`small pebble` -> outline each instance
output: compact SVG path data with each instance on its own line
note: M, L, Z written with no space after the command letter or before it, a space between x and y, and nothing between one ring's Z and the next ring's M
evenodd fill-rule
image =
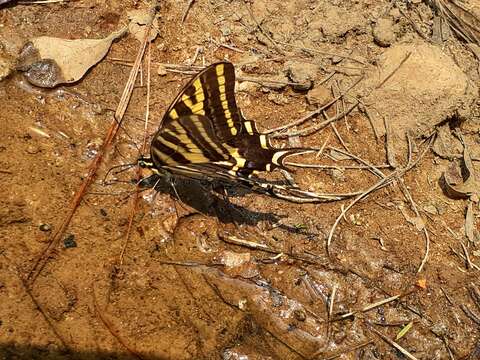
M64 240L64 247L68 249L68 248L72 248L77 247L77 244L75 240L75 236L73 234L69 234Z
M29 145L26 150L26 152L29 154L33 154L31 155L39 153L41 150L38 146L34 145Z
M304 310L302 309L297 309L293 311L294 316L298 321L302 321L302 322L306 320L306 314Z
M51 225L43 223L39 225L39 229L44 232L48 232L51 231Z
M100 210L100 214L105 217L108 215L106 211L106 209L105 211L102 207Z
M396 37L393 28L393 24L391 20L386 18L382 19L379 19L376 24L373 30L373 35L375 43L380 46L384 47L388 47L395 42Z
M341 62L342 60L343 62L343 58L339 56L333 56L331 59L332 64L337 64Z
M163 65L159 65L157 70L157 74L160 76L165 76L167 75L167 71L165 66Z

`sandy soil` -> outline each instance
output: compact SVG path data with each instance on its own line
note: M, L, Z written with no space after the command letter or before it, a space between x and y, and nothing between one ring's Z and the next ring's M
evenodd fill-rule
M0 4L0 77L0 127L0 359L480 359L480 237L478 193L475 189L463 200L447 197L443 174L457 169L463 162L462 138L480 175L479 47L456 37L428 1L362 1L311 0L195 1L181 24L188 1L160 1L157 38L151 44L152 71L148 135L153 134L165 110L192 73L173 72L163 64L203 65L226 59L235 62L239 78L257 78L256 82L242 81L237 84L237 100L244 113L264 130L287 124L320 107L362 78L349 95L327 109L325 116L333 117L360 99L363 105L312 135L275 139L276 146L326 146L322 155L297 160L338 167L326 169L297 169L294 176L302 188L317 192L350 193L366 190L387 174L400 174L393 183L372 193L349 210L336 227L327 253L327 239L337 218L352 200L319 204L295 204L230 187L226 198L222 189L196 182L177 181L177 195L168 184L141 193L129 242L125 238L135 191L135 168L115 175L106 172L116 166L135 163L143 140L146 97L146 62L136 85L120 131L71 222L34 283L25 280L59 228L106 135L140 44L132 34L115 41L106 57L77 82L47 90L29 84L22 73L13 69L18 52L26 40L45 35L67 39L102 38L126 24L128 10L146 8L141 1L72 1L61 4ZM473 26L470 31L475 37L480 8L473 0L462 5L472 13L446 2ZM407 151L405 129L411 132L413 168L404 172ZM334 146L363 159L361 163L331 150ZM299 130L325 120L320 115L295 128ZM257 249L233 243L236 238L262 245ZM365 163L378 165L376 172L365 168Z

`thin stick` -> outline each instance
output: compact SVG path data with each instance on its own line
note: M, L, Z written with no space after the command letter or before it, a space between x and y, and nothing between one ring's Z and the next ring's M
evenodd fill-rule
M389 184L393 179L396 174L393 173L386 177L380 180L355 198L347 207L343 208L340 214L335 221L331 229L328 237L326 246L327 250L327 254L331 255L330 254L330 248L332 239L336 228L339 224L342 218L344 218L346 214L354 205L374 191Z
M463 261L467 262L467 261L466 257L462 254L457 252L456 250L451 247L450 246L451 251L456 255L460 257ZM480 266L476 265L475 263L471 262L472 269L473 268L477 270L480 271Z
M467 269L471 269L473 266L473 264L470 258L468 251L463 242L460 242L461 246L465 256L466 261L466 265Z
M314 261L306 256L299 254L294 254L291 252L285 252L278 250L272 248L267 245L247 240L241 239L237 237L233 236L225 236L219 235L220 239L227 243L239 246L243 246L248 248L265 252L278 255L284 254L292 258L306 262L312 264L318 264L318 262Z
M330 337L331 331L331 320L332 318L334 305L335 297L337 289L337 284L334 284L332 290L328 303L328 311L327 316L328 320L327 327L327 339L331 338Z
M428 231L424 223L422 230L425 236L425 251L420 265L418 269L417 268L417 273L420 273L422 270L427 261L429 255L430 245L430 239ZM403 181L403 179L398 179L398 183L402 191L405 195L410 203L414 212L417 217L423 220L421 217L416 205L410 193L405 185Z
M370 304L366 306L359 310L354 311L344 314L333 320L334 321L342 320L346 318L350 317L357 313L362 312L366 312L372 309L383 305L387 303L392 302L404 296L410 294L408 293L401 295L401 294L389 297L389 298L384 299L372 304Z
M299 163L293 162L285 162L284 164L288 166L293 166L301 168L308 168L327 169L331 169L346 170L350 169L355 170L363 170L370 169L373 167L378 169L383 168L390 168L391 166L387 164L367 166L365 165L347 165L343 166L333 165L309 164Z
M189 4L188 2L186 9L185 7L184 13L183 13L181 22L184 23L188 15L190 9L195 1L196 0L189 0Z
M92 283L92 289L93 299L95 310L103 324L114 338L134 357L138 359L143 360L144 358L135 350L126 343L123 339L110 321L104 316L103 311L98 304L95 291L95 288Z
M142 171L141 167L137 166L136 175L137 178L135 195L132 199L132 205L131 210L129 216L129 220L127 228L125 241L119 259L119 264L123 266L124 255L129 242L131 236L134 219L138 209L138 205L140 196L140 181L142 178ZM149 109L150 105L151 77L151 44L149 41L148 45L146 58L147 62L147 83L146 88L147 92L146 99L145 123L144 130L144 136L141 151L142 155L146 153L148 134Z
M330 255L330 247L334 232L341 220L345 216L347 211L351 208L358 202L367 196L372 192L388 185L397 177L401 176L414 167L423 157L426 153L431 147L435 138L434 134L430 139L429 143L424 150L415 161L410 161L406 168L396 170L387 176L383 178L355 198L346 208L342 208L342 210L340 214L337 218L330 231L326 244L327 254Z
M151 26L151 22L147 27L145 34L144 40L138 51L136 59L123 93L120 101L117 107L115 114L103 143L101 150L97 154L89 166L88 173L72 200L70 209L59 228L52 234L48 244L37 259L35 263L27 277L27 283L30 288L33 284L50 258L51 253L57 246L70 223L87 190L94 181L97 171L113 141L121 125L129 101L145 50L148 37Z
M366 105L365 106L364 102L356 98L355 99L355 100L359 101L361 105L359 108L359 109L367 118L374 134L377 143L378 143L380 139L380 136L371 116Z
M336 121L340 119L345 115L350 113L359 103L357 102L352 105L344 112L322 122L303 129L297 131L293 131L289 133L285 133L275 134L270 137L274 138L278 138L296 136L306 136L318 131L327 126L331 123ZM309 115L302 119L299 119L304 121L311 117L312 114Z
M330 150L333 150L349 157L366 166L370 169L372 173L380 178L384 178L386 175L375 166L371 164L365 160L353 154L334 147L329 147Z
M363 80L363 76L357 79L347 90L341 93L336 97L332 100L323 106L308 114L300 119L288 124L275 128L266 131L265 134L269 134L275 132L287 129L294 126L300 125L309 119L321 113L321 112L329 107L348 93L352 89L357 85ZM344 111L345 115L350 112Z
M333 122L330 124L336 136L340 142L343 147L344 147L346 151L350 152L349 148L348 147L342 138L338 131Z
M34 305L42 316L54 334L60 342L65 351L69 349L69 348L63 336L61 336L53 322L47 315L42 305L39 303L30 290L26 282L20 275L16 270L16 274L22 285L22 286Z
M397 66L397 67L390 72L375 88L377 89L381 87L397 72L404 63L408 60L412 53L413 52L408 52L408 53L401 61Z
M412 360L418 360L418 359L397 343L386 336L374 328L373 327L370 323L366 322L367 328L371 331L378 335L380 337L386 342L399 351L409 359Z
M345 97L343 97L341 98L342 112L345 113L346 106L345 103ZM338 81L336 79L334 82L340 94L344 92L343 91ZM345 125L348 131L350 128L350 126L348 122L347 114L345 114L344 119Z

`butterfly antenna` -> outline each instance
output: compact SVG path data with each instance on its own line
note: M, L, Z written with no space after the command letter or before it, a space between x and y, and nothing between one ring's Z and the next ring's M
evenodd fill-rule
M140 154L141 150L138 146L133 138L129 133L127 130L120 121L115 118L115 120L117 123L120 129L123 130L123 131L128 139L133 145Z
M114 172L114 175L116 175L128 170L134 166L138 164L136 163L131 163L129 164L123 164L111 167L107 172L104 177L102 183L103 184L107 184L106 180L110 173ZM120 169L121 170L116 170L116 169Z

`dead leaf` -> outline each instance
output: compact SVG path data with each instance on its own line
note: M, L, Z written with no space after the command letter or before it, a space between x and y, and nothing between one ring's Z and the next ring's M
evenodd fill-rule
M425 227L425 224L423 220L420 216L411 217L408 213L403 205L403 204L399 206L399 208L406 221L415 226L418 231L422 231Z
M29 82L37 86L51 88L63 83L71 83L80 80L90 68L99 62L107 53L113 41L122 36L126 31L126 27L102 39L82 39L70 40L45 36L35 38L28 42L23 48L20 54L17 69L25 71L25 75Z
M418 287L425 290L427 287L427 279L425 278L420 278L422 279L418 279L416 285Z
M453 198L468 198L472 197L472 200L477 199L480 195L480 182L476 176L475 172L468 148L464 144L463 163L463 173L461 177L458 170L455 165L451 166L448 171L444 172L443 176L445 183L445 188L447 195Z
M126 13L130 22L128 26L129 31L138 41L143 42L145 37L145 32L147 28L147 25L151 23L152 25L149 36L148 41L151 42L157 37L158 33L158 20L156 17L152 19L154 15L151 11L144 9L140 9L136 10L132 10Z

